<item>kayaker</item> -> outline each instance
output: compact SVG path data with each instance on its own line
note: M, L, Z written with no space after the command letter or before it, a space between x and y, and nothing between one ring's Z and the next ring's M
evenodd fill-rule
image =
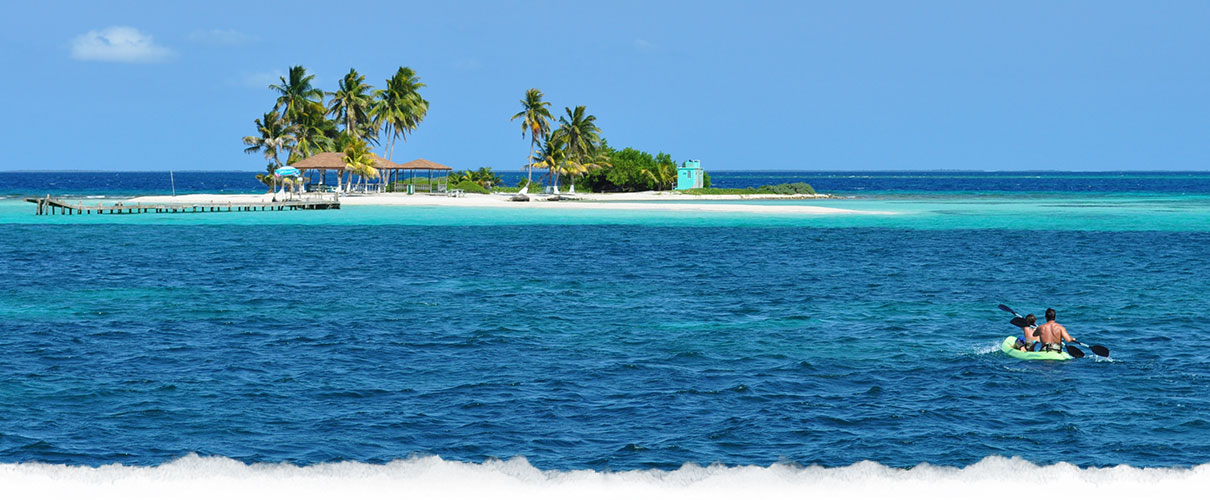
M1035 333L1041 343L1041 351L1048 351L1063 352L1062 342L1074 343L1075 339L1069 335L1065 327L1056 321L1056 311L1052 308L1048 308L1045 313L1046 323L1037 327Z
M1029 314L1024 319L1026 325L1022 327L1022 335L1017 337L1016 343L1014 347L1018 350L1023 351L1033 351L1037 349L1039 341L1035 332L1037 328L1035 315Z

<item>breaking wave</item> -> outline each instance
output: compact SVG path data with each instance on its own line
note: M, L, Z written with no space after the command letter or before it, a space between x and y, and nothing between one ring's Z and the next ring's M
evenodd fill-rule
M503 498L507 499L606 498L710 499L715 498L969 498L977 495L980 499L1021 498L1026 491L1044 489L1046 495L1109 498L1185 498L1210 486L1210 464L1187 468L1137 468L1124 465L1104 468L1081 468L1065 463L1040 466L1018 458L990 457L964 468L922 465L907 469L893 468L867 461L836 468L782 464L734 467L686 465L677 470L597 471L541 471L522 458L489 461L481 464L447 461L437 457L419 457L379 464L349 462L299 466L287 464L247 464L228 458L190 455L168 463L151 467L112 465L96 467L37 464L0 464L0 488L18 494L8 498L388 498Z

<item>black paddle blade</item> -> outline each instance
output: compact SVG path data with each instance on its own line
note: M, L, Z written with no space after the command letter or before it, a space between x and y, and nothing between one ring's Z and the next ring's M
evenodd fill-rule
M1085 356L1084 352L1078 348L1071 344L1067 344L1066 347L1067 352L1074 358L1081 358Z
M1093 353L1099 356L1104 357L1109 357L1109 349L1103 346L1099 345L1092 345L1090 347Z
M1006 312L1008 312L1012 314L1017 315L1018 314L1006 305L1004 304L999 304L998 307L1002 310Z
M1011 319L1009 322L1015 326L1025 328L1023 327L1029 326L1024 318L1018 316Z

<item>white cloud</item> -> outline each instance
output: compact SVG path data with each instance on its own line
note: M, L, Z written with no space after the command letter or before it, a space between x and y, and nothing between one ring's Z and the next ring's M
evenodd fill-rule
M454 68L463 71L474 71L482 68L481 62L475 58L467 58L458 60L453 63Z
M638 50L643 51L650 51L658 48L655 44L643 39L635 39L633 42L634 47Z
M213 29L209 30L197 30L191 33L188 38L190 42L213 45L236 46L254 42L257 41L257 37L243 33L233 29Z
M90 31L75 38L72 43L71 54L76 60L131 63L152 63L165 62L175 56L175 51L155 44L151 36L131 27L119 26L112 26L99 30Z

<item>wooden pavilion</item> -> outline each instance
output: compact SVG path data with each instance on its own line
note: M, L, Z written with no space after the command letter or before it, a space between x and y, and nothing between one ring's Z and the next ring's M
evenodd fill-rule
M453 170L451 167L424 159L417 159L397 166L399 171L406 171L410 174L407 177L408 183L414 185L413 190L420 188L415 183L416 175L417 171L427 171L428 175L428 192L434 191L434 186L438 192L445 192L448 186L449 173ZM444 174L436 178L437 184L434 185L434 172L438 172Z
M371 153L374 160L373 167L379 171L377 182L373 183L377 189L391 191L401 186L400 173L406 172L402 185L412 185L411 192L419 190L444 192L448 186L448 173L453 168L423 159L419 159L400 165ZM323 152L291 164L305 176L309 176L314 180L314 175L318 173L318 182L312 180L310 184L323 187L327 172L331 170L337 173L337 192L347 188L341 184L341 180L346 170L345 154L341 152ZM428 186L415 184L417 171L428 171ZM447 174L434 178L434 171Z
M338 191L341 185L341 179L345 169L345 153L327 152L323 152L312 156L297 162L291 165L299 170L303 175L309 179L308 187L313 189L313 186L324 186L326 177L328 170L336 171ZM318 173L318 182L315 182L314 177Z

